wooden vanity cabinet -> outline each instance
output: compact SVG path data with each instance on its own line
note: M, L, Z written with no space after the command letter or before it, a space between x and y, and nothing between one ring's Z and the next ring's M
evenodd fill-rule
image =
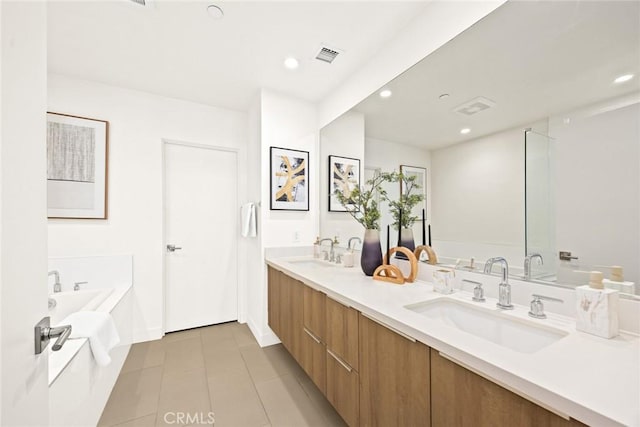
M269 326L280 339L283 345L296 360L300 363L303 353L303 291L305 286L299 281L290 277L279 271L269 267L268 270L268 318Z
M360 426L429 426L431 422L430 415L430 348L403 334L396 332L360 313L359 323L360 337Z
M359 426L359 377L358 373L359 353L359 329L358 324L359 312L326 296L325 304L326 320L326 397L349 426Z
M585 426L574 419L567 420L496 384L478 375L442 356L437 350L431 349L431 399L432 427L447 426L492 427L501 426L544 427Z
M325 330L325 305L326 295L307 286L303 286L303 327L302 360L299 362L301 366L324 395L326 393L326 350L324 330Z

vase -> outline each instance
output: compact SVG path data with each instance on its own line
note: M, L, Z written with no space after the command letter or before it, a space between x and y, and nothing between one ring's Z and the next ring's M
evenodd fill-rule
M415 251L415 244L413 234L413 230L410 228L402 228L400 231L398 246L401 246L406 248L413 252ZM399 252L395 254L397 258L406 260L408 258L402 253Z
M366 229L362 246L361 259L361 267L366 276L372 276L377 267L383 264L380 240L380 235L379 230L373 229Z

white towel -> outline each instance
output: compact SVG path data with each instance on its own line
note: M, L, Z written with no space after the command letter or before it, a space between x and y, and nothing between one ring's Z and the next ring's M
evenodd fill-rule
M116 326L112 317L109 313L92 311L80 311L71 314L59 324L66 325L70 324L72 327L70 338L88 338L92 352L97 364L101 366L106 366L112 362L108 352L115 347L120 341Z
M256 210L256 206L253 202L249 202L242 206L241 211L241 218L242 228L241 233L243 237L257 237Z

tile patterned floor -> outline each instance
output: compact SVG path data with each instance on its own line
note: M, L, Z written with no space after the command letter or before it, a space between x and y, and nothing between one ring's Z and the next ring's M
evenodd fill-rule
M213 413L214 425L219 427L304 426L345 426L343 421L308 377L281 344L264 348L259 347L247 326L233 322L225 324L168 334L162 340L135 344L131 350L100 420L99 426L117 426L126 427L210 425L209 413Z

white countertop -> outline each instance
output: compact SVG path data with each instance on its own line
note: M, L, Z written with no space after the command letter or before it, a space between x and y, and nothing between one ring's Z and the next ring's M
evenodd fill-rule
M400 286L375 280L364 275L360 268L322 267L288 262L312 258L306 257L268 258L266 263L341 302L439 351L446 357L522 396L566 418L571 417L592 426L614 425L629 426L640 426L640 338L634 335L624 334L609 340L576 331L574 319L550 313L545 320L532 319L527 314L530 307L518 305L511 311L503 311L503 315L515 317L566 331L568 335L550 345L530 354L519 353L425 317L403 307L409 304L440 298L452 298L471 302L471 293L460 291L446 297L434 292L431 283L418 281ZM496 299L488 297L483 306L495 308Z

